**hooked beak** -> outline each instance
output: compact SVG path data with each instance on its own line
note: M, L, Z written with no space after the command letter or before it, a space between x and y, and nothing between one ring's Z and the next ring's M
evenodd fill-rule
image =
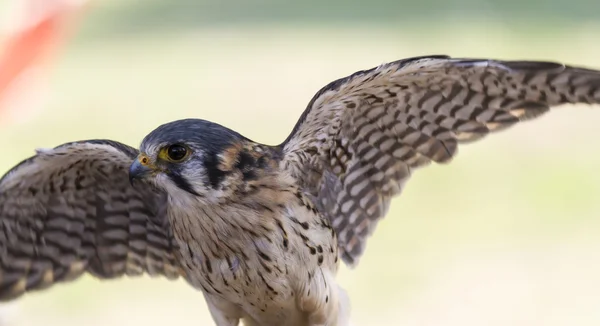
M150 161L148 157L142 154L140 154L132 164L129 170L129 181L133 187L134 180L141 180L152 174L154 170L153 165L149 164Z

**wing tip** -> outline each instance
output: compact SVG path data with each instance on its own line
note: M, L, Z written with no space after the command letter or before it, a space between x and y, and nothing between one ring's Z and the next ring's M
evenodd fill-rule
M353 241L345 242L345 245L339 247L341 253L340 256L345 265L351 269L353 269L357 267L363 254L365 250L365 243L364 239L355 238L353 239L358 241ZM355 243L352 246L351 243Z
M345 251L341 254L341 258L344 263L347 267L351 269L355 269L357 266L360 259L360 257L353 256L353 255L348 253L348 252Z

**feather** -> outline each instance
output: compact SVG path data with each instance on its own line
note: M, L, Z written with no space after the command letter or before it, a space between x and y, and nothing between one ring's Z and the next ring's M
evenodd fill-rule
M552 107L568 103L600 104L600 72L551 62L519 61L500 61L484 59L456 59L438 56L408 58L356 73L333 82L323 88L314 96L291 133L280 146L284 155L281 164L298 182L322 213L329 217L339 237L340 252L344 261L351 266L356 265L376 224L387 212L391 198L398 195L414 170L434 162L447 164L456 155L459 144L480 140L491 132L503 130L519 122L541 117Z
M166 218L166 196L154 189L130 186L127 175L129 166L137 154L137 150L117 142L102 140L92 140L65 144L52 149L38 150L36 155L16 166L0 180L0 301L14 299L28 291L44 289L56 283L75 279L85 272L105 280L125 275L163 275L171 280L179 277L179 268L175 257L176 245Z

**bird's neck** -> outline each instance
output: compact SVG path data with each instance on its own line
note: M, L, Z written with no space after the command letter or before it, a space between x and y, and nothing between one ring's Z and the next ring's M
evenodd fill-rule
M258 181L251 191L236 194L227 200L222 200L214 202L202 197L195 197L188 194L176 194L169 197L168 217L175 233L175 237L181 245L196 246L200 250L194 252L205 252L210 251L214 255L225 255L238 252L262 239L268 237L267 233L277 229L278 220L295 194L295 190L289 178L278 176L272 178L264 178Z

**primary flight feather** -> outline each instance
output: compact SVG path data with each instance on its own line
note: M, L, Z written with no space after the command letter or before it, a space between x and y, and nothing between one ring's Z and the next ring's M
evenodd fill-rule
M400 193L413 170L433 162L447 163L456 155L459 144L479 140L488 134L540 116L558 105L570 103L600 104L600 72L551 62L456 59L445 56L429 56L399 60L334 81L317 92L287 139L277 147L260 144L218 124L196 119L179 120L162 125L146 136L138 150L114 141L96 140L73 142L40 152L11 169L0 181L0 299L11 300L28 291L43 289L57 282L73 280L86 271L104 280L124 275L162 275L172 279L181 277L203 293L217 326L250 325L349 325L349 300L334 279L341 259L352 267L357 264L378 221L385 216L391 199Z

